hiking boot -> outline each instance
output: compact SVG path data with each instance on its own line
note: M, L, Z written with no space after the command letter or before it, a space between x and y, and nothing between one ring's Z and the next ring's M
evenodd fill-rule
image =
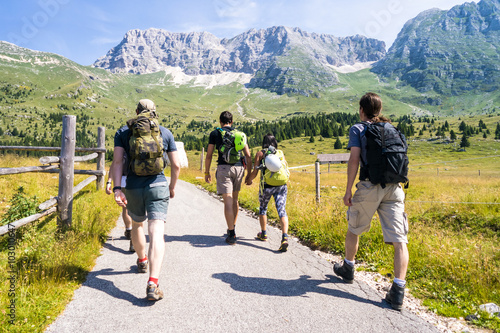
M132 240L130 240L129 252L133 252L132 253L136 252L132 242Z
M225 240L227 244L231 245L235 245L236 241L236 236L235 234L233 235L228 235Z
M131 240L131 230L125 230L125 231L124 235L127 240Z
M151 282L152 283L148 283L146 291L147 295L147 300L153 301L157 301L163 298L164 296L163 290L162 292L157 285Z
M148 260L144 261L145 262L140 262L138 258L137 260L137 264L138 272L141 273L145 273L147 272L148 264Z
M262 241L267 241L268 239L268 238L267 234L262 234L264 233L260 232L258 233L256 238Z
M342 265L339 263L335 263L333 269L335 274L339 276L347 283L352 284L354 279L354 272L355 268L344 261Z
M401 311L403 303L405 288L403 287L398 286L397 284L393 283L390 290L389 291L386 295L385 299L391 306L394 310Z
M286 252L289 244L288 243L288 238L286 237L284 238L283 238L279 249L277 250L281 252Z

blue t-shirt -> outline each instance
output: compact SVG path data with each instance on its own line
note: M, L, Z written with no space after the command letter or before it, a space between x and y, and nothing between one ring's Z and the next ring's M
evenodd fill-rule
M163 172L159 173L158 175L144 176L138 176L130 170L127 176L126 187L128 189L142 188L153 183L166 182L166 178ZM129 151L130 147L129 143L131 132L126 124L115 133L114 142L114 146L124 148L128 161L130 161ZM167 129L160 125L160 130L163 141L165 158L167 158L167 153L170 152L177 151L176 145L172 133Z
M364 162L362 161L366 161L366 139L365 135L366 127L361 123L356 123L350 128L349 133L349 140L347 148L349 151L351 147L357 147L361 148L361 159L360 163L362 168L364 166Z

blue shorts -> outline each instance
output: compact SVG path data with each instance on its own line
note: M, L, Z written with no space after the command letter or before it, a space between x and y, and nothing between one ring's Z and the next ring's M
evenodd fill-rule
M142 188L126 189L127 207L128 213L134 222L144 222L146 219L151 220L161 220L166 221L169 202L169 185L166 181L151 184Z

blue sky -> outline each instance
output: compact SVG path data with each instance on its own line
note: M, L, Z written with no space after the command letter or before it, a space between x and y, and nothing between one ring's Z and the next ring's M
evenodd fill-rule
M0 40L7 41L26 48L60 54L82 65L89 65L121 41L126 32L132 29L158 28L173 32L207 31L220 38L233 37L251 28L261 29L279 25L298 27L308 32L325 33L340 37L350 36L359 34L385 41L388 48L392 43L405 22L425 10L432 8L448 9L466 1L460 0L257 0L186 0L170 1L148 0L139 1L125 0L118 1L114 0L3 0L0 6Z

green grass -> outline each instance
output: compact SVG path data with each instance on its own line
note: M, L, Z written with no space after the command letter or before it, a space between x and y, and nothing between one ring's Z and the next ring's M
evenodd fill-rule
M103 191L95 191L95 185L91 184L75 197L73 207L73 222L71 228L65 231L58 230L55 214L20 228L15 232L15 247L10 249L14 254L13 268L9 266L9 247L13 241L13 235L0 236L1 249L0 254L1 267L0 272L0 307L2 312L0 327L0 332L42 332L60 314L72 297L74 290L80 286L93 266L108 233L115 224L120 210ZM20 184L25 183L25 197L31 199L36 195L39 202L44 201L47 195L57 195L57 178L50 174L29 174L22 174L23 181L15 180ZM3 186L13 181L8 179L19 175L0 177L0 197L2 201L1 212L6 212L8 204L13 204L8 198L12 196L12 187ZM10 167L21 164L36 165L36 159L16 158L10 157L6 158L2 157L2 167ZM11 271L16 272L15 285L15 296L9 295ZM9 305L15 299L15 320L8 317ZM83 180L78 176L75 183ZM13 320L13 324L8 321Z

